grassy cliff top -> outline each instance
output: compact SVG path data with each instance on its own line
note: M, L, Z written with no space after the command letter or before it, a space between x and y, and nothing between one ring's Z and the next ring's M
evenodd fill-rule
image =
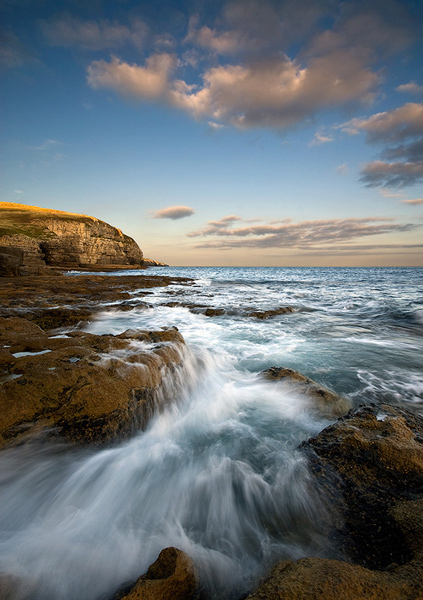
M85 215L49 209L27 205L17 203L5 202L0 202L0 236L6 235L21 234L37 238L43 237L47 234L53 235L47 229L43 227L40 221L50 219L57 219L67 221L75 221L89 223L100 222L97 218Z

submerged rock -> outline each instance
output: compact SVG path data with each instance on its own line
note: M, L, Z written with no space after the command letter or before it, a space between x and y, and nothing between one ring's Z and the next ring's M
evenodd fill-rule
M349 562L319 558L308 558L297 561L282 561L275 566L255 592L249 596L248 600L347 600L367 599L372 600L419 600L423 598L423 418L410 412L387 405L371 405L353 410L316 436L302 445L309 459L312 470L328 508L332 513L333 528L332 537L338 541L340 552Z
M119 592L113 598L113 600L200 600L202 595L200 589L197 573L193 562L187 554L180 550L173 547L169 547L161 551L159 556L155 562L150 566L146 574L141 576L134 584Z
M247 312L248 316L263 320L266 319L283 314L290 313L294 313L294 308L288 306L283 307L278 307L280 308L264 311L252 311L248 313Z
M303 394L309 398L322 416L328 418L338 417L345 414L351 407L350 403L342 397L311 379L292 369L279 367L272 367L262 372L262 374L266 379L274 381L284 381L292 384L299 393Z
M185 343L181 335L175 328L153 332L127 331L118 336L108 335L101 336L75 331L64 336L50 337L34 323L21 318L1 318L0 323L0 343L9 347L3 348L1 365L3 382L0 386L0 446L24 440L27 436L48 428L72 441L100 443L128 435L138 428L144 428L152 414L169 400L170 390L166 390L166 381L176 367L182 366Z

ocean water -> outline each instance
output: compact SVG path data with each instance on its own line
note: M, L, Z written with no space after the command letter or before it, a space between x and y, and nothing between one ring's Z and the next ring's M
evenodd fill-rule
M148 274L190 277L193 282L133 292L131 310L103 310L87 328L92 333L119 333L129 328L154 329L177 326L188 344L183 367L166 378L174 400L163 413L154 416L146 431L106 449L83 449L67 444L38 442L0 453L0 570L25 581L19 590L21 599L106 600L121 584L139 577L167 545L182 548L193 558L210 597L221 600L240 598L275 560L308 556L340 556L325 537L328 514L297 446L332 422L322 417L311 403L289 385L265 381L259 373L272 366L292 367L345 397L351 406L377 401L400 405L423 414L423 268L149 268ZM251 313L290 306L294 311L265 319L251 317ZM221 316L205 316L206 308L225 309Z

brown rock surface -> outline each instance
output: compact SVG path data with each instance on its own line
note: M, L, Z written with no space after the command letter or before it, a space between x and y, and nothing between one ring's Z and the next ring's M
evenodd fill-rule
M192 560L182 551L173 547L169 547L161 551L160 555L155 562L149 568L146 574L140 577L133 586L126 590L115 595L113 600L199 600L201 596L197 574Z
M71 441L100 443L130 434L133 430L144 427L153 412L169 399L162 385L164 376L183 363L184 340L175 328L154 332L128 331L118 336L107 335L99 336L75 331L64 337L50 337L35 324L22 318L0 318L0 345L2 349L0 397L0 446L21 441L28 435L46 428L52 428Z
M0 277L14 277L19 276L20 272L20 268L23 263L23 251L18 248L16 248L5 246L0 246Z
M293 313L294 309L288 305L284 307L278 307L280 308L264 311L252 311L248 313L248 316L263 320L267 319L283 314L289 313Z
M262 372L262 374L266 379L274 381L283 381L292 384L298 392L307 396L312 402L318 410L321 415L328 418L334 418L345 414L351 407L347 400L311 379L292 369L279 367L272 367Z
M23 264L21 274L40 274L47 267L70 268L130 265L138 267L142 266L143 256L142 252L134 240L113 226L93 217L13 203L1 202L0 207L1 220L0 235L0 245L20 249L23 254Z
M362 600L423 600L423 419L411 412L386 405L372 405L353 410L303 445L309 457L312 469L333 514L333 526L343 554L358 564L320 558L307 558L295 562L285 561L278 563L248 600Z

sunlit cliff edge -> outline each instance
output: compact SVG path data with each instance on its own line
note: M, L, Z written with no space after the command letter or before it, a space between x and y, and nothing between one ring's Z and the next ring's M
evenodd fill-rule
M59 211L15 203L0 202L0 274L6 275L45 274L55 268L70 268L96 270L107 268L129 267L138 268L149 265L144 263L143 253L136 242L117 228L92 216Z

